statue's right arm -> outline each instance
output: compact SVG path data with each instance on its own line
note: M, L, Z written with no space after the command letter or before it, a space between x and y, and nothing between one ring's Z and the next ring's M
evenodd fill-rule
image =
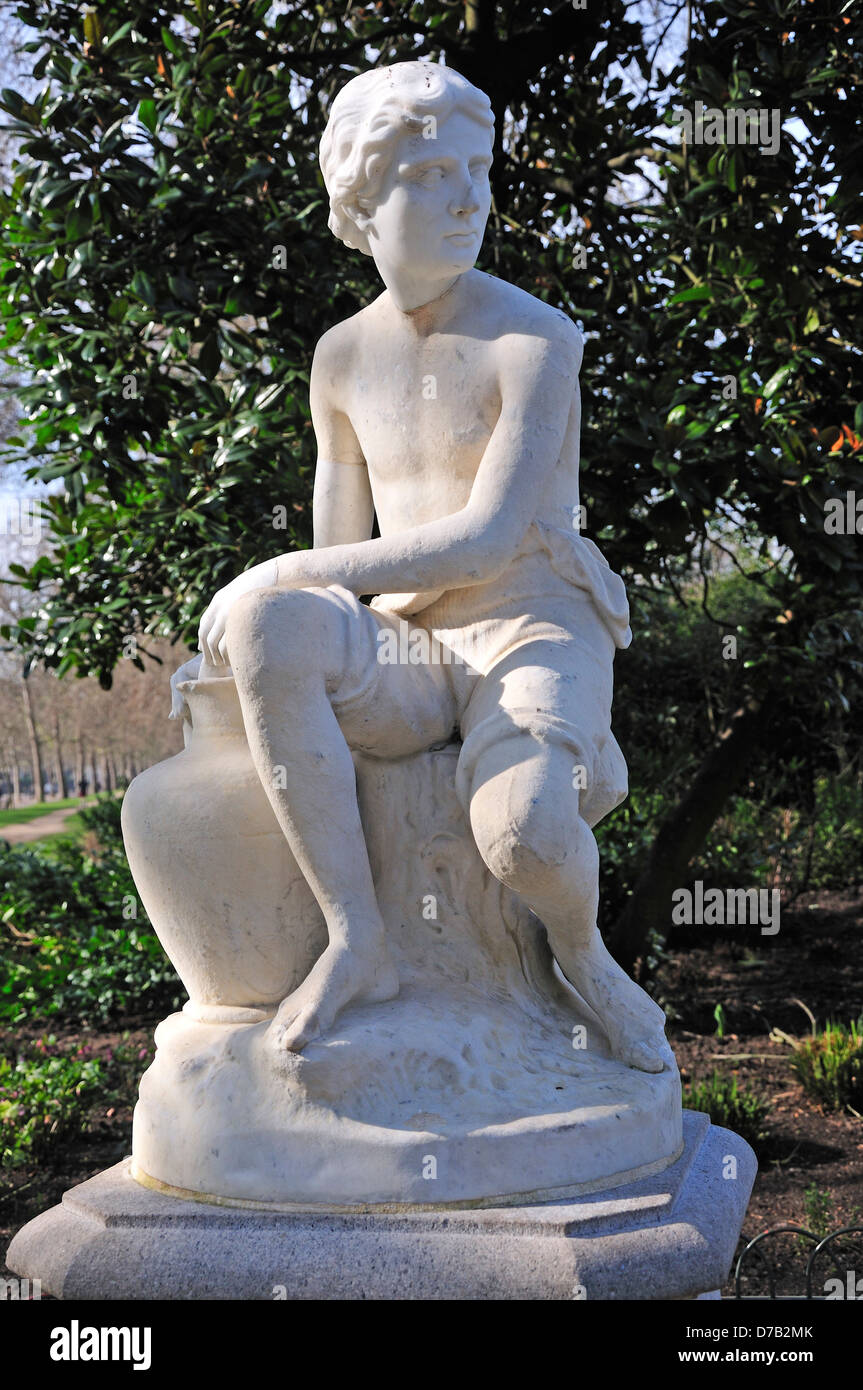
M339 366L339 353L333 350L333 334L327 334L318 345L313 362L310 381L310 404L318 451L313 500L314 549L369 540L372 534L374 507L366 462L350 421L335 399Z
M322 337L315 354L310 381L311 413L319 451L313 499L314 550L320 550L369 542L372 533L374 509L367 467L352 426L337 398L338 384L345 372L344 336L339 326ZM225 633L228 613L238 598L253 590L274 587L279 585L279 560L274 557L244 571L215 595L203 616L199 629L199 642L207 667L221 667L227 660Z

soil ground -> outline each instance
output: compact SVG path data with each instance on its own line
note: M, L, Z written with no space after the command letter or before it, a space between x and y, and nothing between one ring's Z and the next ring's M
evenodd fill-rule
M759 1151L759 1171L743 1230L742 1244L763 1232L788 1223L823 1235L842 1226L863 1226L863 1119L847 1113L826 1112L806 1095L789 1070L790 1043L770 1037L775 1028L801 1040L811 1030L804 1004L822 1026L829 1018L847 1023L863 1014L863 888L803 897L782 912L780 933L773 937L761 936L757 927L713 931L703 928L678 928L652 988L669 1013L669 1034L685 1081L708 1079L714 1071L736 1075L740 1086L757 1090L767 1101L766 1138ZM66 1189L122 1159L129 1151L132 1096L126 1104L89 1113L90 1132L58 1154L52 1168L0 1170L0 1255L19 1226L59 1199ZM50 1030L61 1044L91 1043L98 1053L113 1050L124 1035L127 1047L150 1049L156 1020L145 1015L119 1021L117 1029L96 1034L52 1028L21 1028L15 1036L23 1047ZM794 1234L770 1237L760 1248L768 1250L776 1294L805 1294L805 1265L812 1241ZM863 1231L834 1248L833 1265L825 1255L813 1274L813 1292L821 1295L825 1278L849 1268L863 1270ZM768 1296L770 1284L766 1263L753 1254L744 1266L741 1290L747 1296ZM722 1004L725 1034L718 1038L715 1010ZM722 1295L734 1297L733 1280L728 1281Z

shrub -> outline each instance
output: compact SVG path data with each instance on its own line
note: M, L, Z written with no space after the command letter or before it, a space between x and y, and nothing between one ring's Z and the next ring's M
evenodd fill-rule
M813 1031L813 1035L795 1046L790 1061L791 1070L808 1095L819 1102L827 1110L849 1109L856 1113L863 1111L863 1015L856 1022L852 1021L847 1028L839 1023L828 1022L822 1032Z
M15 1062L0 1055L0 1166L10 1167L43 1160L58 1146L84 1132L87 1127L87 1104L98 1094L103 1082L103 1068L99 1059L60 1055L31 1058L20 1058Z
M714 1071L710 1080L694 1081L684 1088L683 1101L685 1107L707 1113L714 1124L731 1129L738 1134L757 1151L763 1147L766 1136L765 1122L769 1109L768 1103L761 1095L746 1087L740 1089L737 1077L724 1076Z
M834 1198L825 1190L820 1189L816 1183L812 1182L804 1189L804 1218L803 1223L807 1229L822 1239L839 1226L839 1220L836 1214ZM805 1248L807 1243L803 1239L800 1244Z
M816 817L808 886L813 889L841 888L860 876L860 866L863 862L863 787L847 780L822 777L816 781Z
M661 789L647 789L633 784L626 801L596 827L596 836L600 851L600 923L604 931L611 930L623 910L647 858L657 829L668 808L666 797Z
M59 843L44 853L35 848L0 848L0 921L4 947L0 961L0 1019L15 1023L34 1017L50 1018L62 1012L70 1021L105 1021L127 1012L176 1008L183 996L181 985L149 925L126 860L120 829L120 799L109 795L80 813L89 837L86 845Z
M775 811L738 794L731 798L723 815L718 819L707 838L702 851L691 867L691 878L704 880L712 887L736 887L749 884L760 885L767 882L777 835Z
M73 936L63 939L53 935L34 936L27 939L28 950L12 950L0 963L0 1018L15 1024L29 1018L50 1018L61 1014L70 1022L104 1022L127 1013L168 1010L178 1006L183 996L182 988L155 935L134 926L107 928L98 924L87 937Z
M63 1144L90 1131L94 1105L110 1119L118 1109L130 1109L137 1099L140 1077L153 1058L153 1046L141 1046L124 1034L122 1041L96 1057L92 1043L85 1042L73 1049L58 1043L53 1035L34 1042L30 1056L11 1056L8 1041L5 1055L0 1051L0 1168L48 1161Z

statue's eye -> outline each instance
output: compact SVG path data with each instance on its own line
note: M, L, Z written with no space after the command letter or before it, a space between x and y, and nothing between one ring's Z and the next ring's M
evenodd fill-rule
M417 181L427 187L431 187L438 183L444 178L445 172L442 166L428 166L419 173Z

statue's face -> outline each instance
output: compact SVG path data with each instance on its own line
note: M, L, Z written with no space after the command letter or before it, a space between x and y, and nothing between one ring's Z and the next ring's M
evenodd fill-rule
M425 138L422 132L407 132L399 139L368 224L369 245L380 266L405 266L421 275L456 274L472 268L479 252L490 208L489 172L492 156L492 131L457 109L437 125L436 138Z

